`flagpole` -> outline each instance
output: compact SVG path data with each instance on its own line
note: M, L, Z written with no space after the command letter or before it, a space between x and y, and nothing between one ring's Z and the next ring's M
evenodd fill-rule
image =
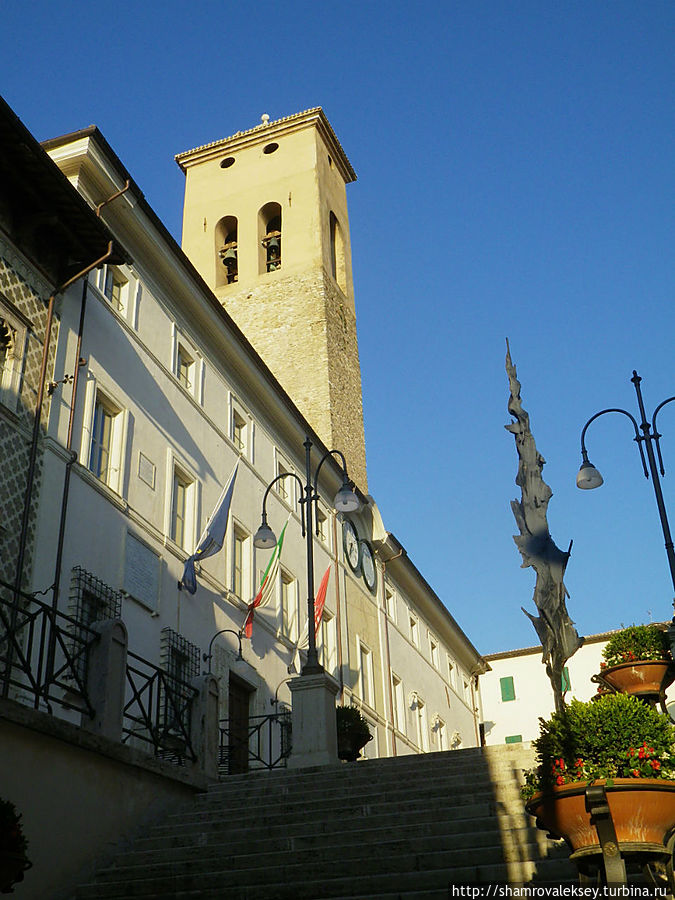
M318 493L312 491L311 460L311 450L312 444L308 436L304 443L306 454L306 471L305 502L307 558L307 583L308 597L307 601L308 617L308 653L306 662L302 670L303 675L319 674L325 670L319 661L316 646L316 634L314 608L314 570L313 547L313 505L318 499Z

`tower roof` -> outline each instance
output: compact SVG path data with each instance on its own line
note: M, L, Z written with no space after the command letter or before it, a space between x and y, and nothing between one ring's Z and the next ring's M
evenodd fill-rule
M271 122L265 120L253 128L237 132L233 135L175 155L175 160L184 172L192 165L218 155L225 149L232 152L262 141L267 141L310 126L315 126L322 136L343 176L346 184L355 181L357 176L321 107L317 107L275 120Z

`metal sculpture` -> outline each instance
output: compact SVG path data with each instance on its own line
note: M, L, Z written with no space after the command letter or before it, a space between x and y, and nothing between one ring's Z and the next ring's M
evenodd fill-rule
M542 471L545 461L538 451L530 428L529 415L523 408L520 394L521 388L511 356L507 339L506 369L510 388L508 410L515 421L504 427L514 435L519 461L516 483L521 489L521 499L512 501L511 506L520 534L513 537L522 557L522 567L533 567L537 573L533 599L539 615L533 616L523 608L523 612L531 620L542 646L542 659L552 686L556 712L564 708L563 685L563 671L565 663L583 643L566 609L567 591L562 580L570 556L572 541L566 553L560 550L551 537L547 521L547 507L553 491L543 480Z

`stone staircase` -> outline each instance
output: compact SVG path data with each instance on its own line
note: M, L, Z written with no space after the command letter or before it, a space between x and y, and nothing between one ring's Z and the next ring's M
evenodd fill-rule
M453 897L451 885L553 883L576 881L576 870L568 860L566 849L546 839L524 812L519 790L522 769L534 764L530 748L505 746L367 761L327 768L265 772L230 777L198 798L194 804L156 826L130 850L118 856L113 866L98 871L94 882L78 888L76 900L169 900L211 898L221 900L398 900L448 900Z

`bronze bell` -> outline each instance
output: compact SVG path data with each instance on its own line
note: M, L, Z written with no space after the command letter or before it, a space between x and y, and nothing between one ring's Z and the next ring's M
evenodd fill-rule
M221 253L223 263L228 269L236 266L237 260L237 256L235 248L230 248Z

